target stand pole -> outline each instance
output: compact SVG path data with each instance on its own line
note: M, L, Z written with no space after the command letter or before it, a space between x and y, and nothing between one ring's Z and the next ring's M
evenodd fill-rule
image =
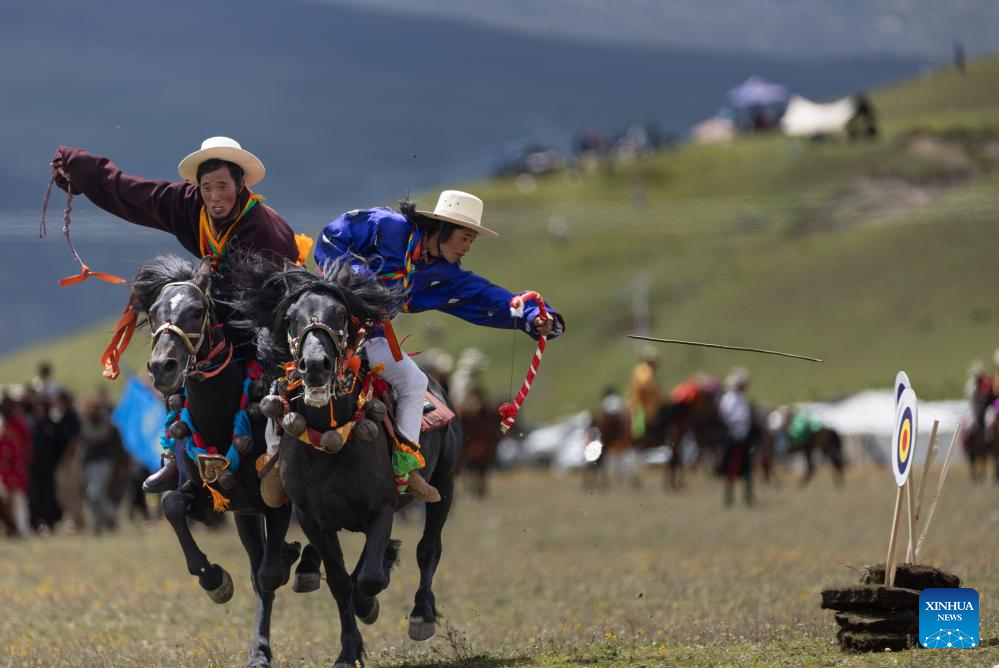
M938 433L939 421L935 420L933 426L925 460L919 480L918 493L916 499L914 518L917 524L919 520L926 486L926 482L933 459L935 453Z
M958 440L961 429L960 423L958 423L950 444L937 485L935 493L928 510L925 522L920 533L920 536L915 549L915 554L917 558L921 550L937 504L949 467L952 457L955 445Z
M894 582L894 556L898 531L902 502L903 489L900 485L897 489L897 493L890 536L885 572L885 586L892 586Z
M905 488L905 492L907 508L908 530L908 542L906 556L907 562L911 564L915 563L914 547L916 542L915 534L914 507L913 503L912 480L910 475L910 479L906 481Z

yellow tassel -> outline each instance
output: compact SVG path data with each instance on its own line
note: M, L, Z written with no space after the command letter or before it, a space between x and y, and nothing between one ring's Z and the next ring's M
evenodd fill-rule
M202 484L207 488L212 497L213 503L213 510L217 513L221 513L225 512L230 502L229 500L218 491L206 483Z

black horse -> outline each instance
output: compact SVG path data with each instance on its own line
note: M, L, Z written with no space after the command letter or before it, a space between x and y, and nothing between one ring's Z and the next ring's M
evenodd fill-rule
M141 266L132 283L132 309L146 313L152 336L152 351L147 365L155 386L176 409L183 398L176 393L185 391L190 420L205 444L212 444L224 455L233 441L235 416L241 407L248 362L232 356L232 346L217 320L212 292L212 276L208 262L197 265L173 256L161 256ZM223 517L214 499L228 499L227 509L234 512L237 531L251 564L251 579L256 597L256 615L249 660L250 666L268 666L272 657L269 637L274 591L289 580L291 564L298 558L299 545L284 543L291 516L290 504L275 510L266 506L261 498L254 459L265 450L264 419L251 419L252 441L242 440L241 464L233 471L211 472L204 459L201 466L183 450L179 437L176 455L181 473L180 487L163 498L162 507L181 544L189 571L215 603L226 603L233 595L232 577L221 566L211 563L195 542L188 524L189 517L212 527ZM175 423L170 429L179 429L178 434L186 430Z
M245 262L243 280L247 288L236 302L239 311L251 317L244 326L258 327L258 353L273 366L289 361L301 384L283 401L272 395L262 402L263 412L280 417L286 406L291 412L283 416L284 433L279 452L280 476L310 543L318 548L326 569L328 585L338 605L341 627L341 650L335 665L339 668L363 662L363 640L354 616L369 624L377 619L379 608L376 595L389 585L389 571L400 546L391 536L394 512L413 500L398 493L391 463L393 444L387 432L384 403L370 398L358 412L373 378L351 364L367 330L376 327L399 296L366 273L352 271L348 263L327 266L324 279L297 267L265 278L253 276L260 264ZM437 616L432 581L442 553L441 535L453 499L455 466L461 438L459 422L452 420L446 427L422 434L421 451L427 462L422 474L440 491L442 501L427 505L425 529L416 551L421 578L409 620L409 637L424 641L434 635ZM338 536L340 530L363 532L367 539L353 574L347 572ZM430 382L437 399L447 402L439 386Z

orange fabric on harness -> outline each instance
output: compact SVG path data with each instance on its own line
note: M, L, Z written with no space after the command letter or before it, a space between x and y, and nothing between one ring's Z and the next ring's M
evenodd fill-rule
M137 325L138 313L132 309L132 304L130 300L115 328L110 342L101 355L100 362L104 368L102 375L110 380L115 380L120 373L119 363L122 355L129 344Z
M391 322L387 320L383 324L383 330L394 360L399 363L404 359L404 355L402 351Z

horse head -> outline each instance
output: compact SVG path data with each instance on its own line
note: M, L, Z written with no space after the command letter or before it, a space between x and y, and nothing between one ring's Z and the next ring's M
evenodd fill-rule
M173 256L161 256L141 266L133 281L133 299L137 309L146 312L152 340L152 350L147 366L156 389L165 395L175 394L183 387L189 370L193 367L199 354L206 346L214 325L214 307L209 291L211 284L211 267L206 261L199 266Z
M341 396L347 390L337 386L347 364L368 332L386 318L391 308L400 301L398 292L381 284L363 261L353 255L325 266L321 274L314 274L301 267L287 267L282 271L272 271L261 258L245 258L229 267L237 283L236 309L244 318L234 326L257 329L258 355L269 366L290 364L302 380L304 402L309 406L320 407Z
M353 321L344 299L332 289L321 289L317 284L291 298L284 315L287 326L288 347L294 365L302 379L303 399L307 405L318 407L327 405L334 393L334 380L359 342L360 327Z

